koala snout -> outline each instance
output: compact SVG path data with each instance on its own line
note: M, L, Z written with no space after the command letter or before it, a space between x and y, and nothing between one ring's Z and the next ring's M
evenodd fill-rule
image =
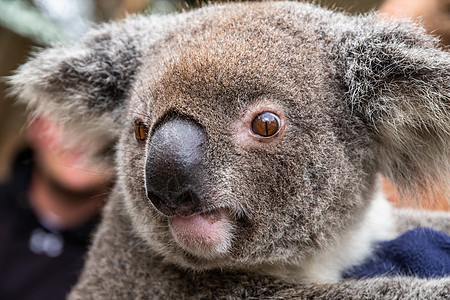
M157 210L164 214L169 216L176 215L188 216L198 212L202 199L202 191L204 187L205 179L205 154L207 146L207 139L205 131L199 125L192 121L181 119L176 119L165 122L156 129L151 138L148 150L148 157L146 163L146 183L147 195Z

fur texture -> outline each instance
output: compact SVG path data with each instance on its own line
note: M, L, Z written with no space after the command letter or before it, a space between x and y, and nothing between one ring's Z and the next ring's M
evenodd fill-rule
M448 194L450 163L450 54L437 48L437 41L410 23L381 21L374 15L352 17L318 8L309 4L281 2L222 4L170 16L132 17L121 23L103 25L77 44L50 49L38 54L11 78L14 91L36 113L44 113L61 122L77 139L103 141L91 151L98 152L112 144L116 147L110 152L117 170L118 180L104 213L80 281L70 295L70 299L201 299L267 298L334 299L442 299L449 294L450 279L383 278L354 281L340 281L340 272L371 254L371 242L395 236L420 220L423 225L435 225L448 233L449 215L443 214L428 217L382 209L384 226L372 225L370 216L377 212L377 173L384 173L405 188L414 189L439 179ZM201 185L199 193L201 200L192 218L170 217L157 210L148 197L148 162L155 149L165 149L165 143L155 143L157 133L173 120L188 120L200 128L208 139L203 143L201 172L192 174ZM255 116L267 110L280 116L280 132L270 139L256 137L249 129ZM150 133L144 143L137 142L134 133L135 120L142 120ZM214 219L214 225L207 229L203 224L185 231L181 223ZM355 243L352 233L364 236L364 242ZM361 250L343 255L354 246ZM214 235L203 237L209 229Z

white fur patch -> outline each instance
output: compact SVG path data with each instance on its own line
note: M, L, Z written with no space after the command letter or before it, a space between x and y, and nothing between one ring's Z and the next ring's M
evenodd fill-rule
M323 251L310 260L302 268L300 277L312 282L325 283L335 282L341 279L341 273L347 269L363 262L365 258L369 257L372 252L372 245L378 241L394 239L397 235L393 216L393 209L391 205L380 191L375 197L368 209L362 223L355 224L348 230L342 234L340 239L336 242L335 246Z
M366 258L370 256L373 250L373 244L379 241L394 239L398 234L396 230L395 222L392 205L386 200L384 195L380 192L378 192L362 218L362 222L354 224L338 238L336 240L333 246L319 252L300 266L284 266L280 268L271 268L265 271L276 277L286 278L297 281L305 281L317 283L334 283L340 280L343 272L348 269L363 262Z

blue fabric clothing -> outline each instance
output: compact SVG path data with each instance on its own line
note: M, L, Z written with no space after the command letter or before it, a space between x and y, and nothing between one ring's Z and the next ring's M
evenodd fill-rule
M349 270L344 274L344 278L362 278L388 276L410 276L422 278L436 278L450 276L450 236L442 232L423 227L418 227L404 233L394 240L381 242L376 245L373 255L367 260L360 265Z

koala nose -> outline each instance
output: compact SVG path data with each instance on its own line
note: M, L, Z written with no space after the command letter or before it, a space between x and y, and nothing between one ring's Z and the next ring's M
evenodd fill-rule
M157 209L164 214L171 216L176 214L186 216L194 214L201 201L201 193L204 181L205 163L204 159L207 145L207 139L206 134L202 128L193 121L181 119L175 119L166 122L156 129L150 140L148 158L146 164L146 181L147 195L150 200Z

